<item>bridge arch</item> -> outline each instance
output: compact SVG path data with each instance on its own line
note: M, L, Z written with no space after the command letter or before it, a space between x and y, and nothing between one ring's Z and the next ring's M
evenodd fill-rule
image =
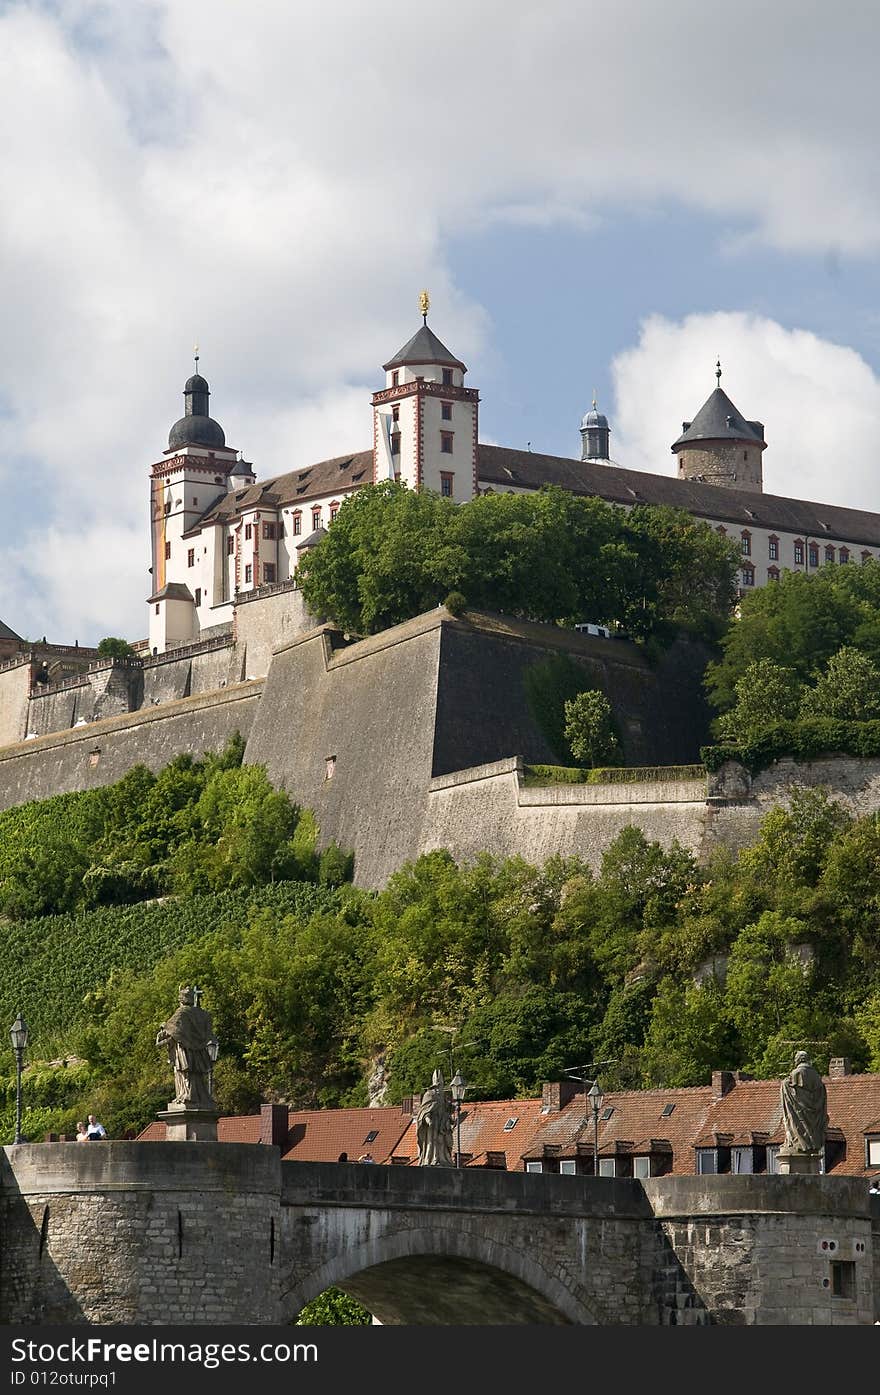
M342 1248L306 1276L297 1276L281 1295L282 1322L291 1322L305 1304L329 1287L338 1287L360 1302L385 1325L504 1325L508 1324L591 1325L601 1321L594 1298L558 1266L552 1274L530 1254L467 1228L420 1225L391 1230L350 1248Z

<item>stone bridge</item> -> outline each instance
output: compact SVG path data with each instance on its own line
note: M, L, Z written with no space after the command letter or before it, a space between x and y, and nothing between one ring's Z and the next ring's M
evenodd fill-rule
M858 1178L725 1176L624 1180L468 1170L283 1162L274 1148L248 1144L110 1142L96 1145L28 1144L3 1149L0 1233L0 1322L11 1325L83 1322L113 1324L274 1324L291 1322L303 1305L332 1284L352 1294L385 1324L852 1324L873 1322L880 1281L880 1205Z

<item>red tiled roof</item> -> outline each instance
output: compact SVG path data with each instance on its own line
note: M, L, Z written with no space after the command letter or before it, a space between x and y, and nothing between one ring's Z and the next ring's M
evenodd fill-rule
M689 1176L695 1172L695 1148L782 1142L778 1080L750 1081L737 1075L723 1096L712 1085L606 1093L602 1107L613 1111L610 1118L599 1122L599 1156L672 1152L672 1174ZM540 1099L466 1102L461 1113L461 1149L471 1167L486 1167L488 1154L504 1154L506 1170L524 1170L525 1160L593 1154L593 1119L585 1116L583 1096L577 1095L560 1110L545 1110ZM377 1164L403 1159L414 1165L418 1155L415 1124L411 1115L400 1107L290 1111L282 1158L309 1161L336 1161L343 1151L352 1162L369 1150ZM825 1079L828 1096L829 1140L845 1141L845 1151L829 1168L835 1175L865 1175L865 1133L880 1133L880 1074L861 1074ZM220 1118L217 1131L220 1142L260 1142L260 1115ZM163 1141L165 1124L154 1122L139 1135L139 1141ZM509 1119L517 1119L512 1129L503 1127ZM664 1106L675 1108L663 1118ZM376 1131L376 1138L367 1142L370 1131Z

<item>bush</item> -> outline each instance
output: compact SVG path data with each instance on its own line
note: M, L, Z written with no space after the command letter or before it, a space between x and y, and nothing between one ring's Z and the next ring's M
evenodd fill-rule
M445 600L444 605L451 615L456 616L460 616L467 606L467 600L463 593L459 591L451 591Z
M880 757L880 720L857 722L830 718L804 717L792 721L777 723L751 742L712 745L701 749L701 758L707 770L716 771L727 761L736 761L755 773L786 757L801 761L811 761L825 755L840 754L872 758Z

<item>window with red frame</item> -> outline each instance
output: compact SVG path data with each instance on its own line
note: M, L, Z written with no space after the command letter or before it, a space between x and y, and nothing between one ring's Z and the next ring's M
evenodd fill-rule
M189 548L187 554L187 564L190 568L194 566L195 562L195 548Z
M234 554L234 536L231 535L227 537L227 555L230 556Z
M825 561L833 563L835 560L835 550L834 546L829 544L825 548Z
M818 567L819 563L819 550L818 545L810 542L808 550L809 565L812 567Z
M744 556L751 556L751 533L747 530L743 530L741 534L741 549Z
M804 561L804 544L802 540L796 539L793 545L793 549L794 561L796 565L803 565Z
M774 581L778 582L780 579L780 573L778 568L774 566L770 566L767 571L768 581L772 582Z
M246 583L251 583L253 579L253 568L251 564L246 564L244 578Z
M779 554L779 540L777 536L773 535L768 540L768 556L771 561L778 560Z
M251 523L245 525L245 540L251 540L252 536L253 528Z
M441 472L441 493L442 497L453 498L453 488L454 474L446 472Z
M741 583L743 587L753 587L755 583L755 579L754 568L750 566L744 566L741 571Z
M320 508L312 510L312 530L315 531L321 526L321 512Z
M293 535L300 535L302 530L302 517L301 512L298 511L292 515L292 531Z

